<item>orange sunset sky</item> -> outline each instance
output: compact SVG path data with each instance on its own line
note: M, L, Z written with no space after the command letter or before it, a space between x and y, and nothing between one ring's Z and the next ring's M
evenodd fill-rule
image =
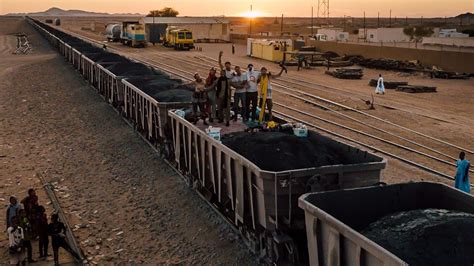
M318 1L298 0L256 0L252 1L246 0L237 1L233 0L140 0L133 1L127 0L0 0L0 14L43 11L51 7L58 7L64 9L78 9L97 12L120 13L137 13L146 14L149 10L161 8L165 6L173 7L179 11L181 16L215 16L219 15L234 16L239 16L248 11L251 4L259 16L278 16L282 13L286 16L311 16L311 6L315 7L314 11L316 17L316 8ZM421 16L432 17L454 16L466 12L474 12L474 0L330 0L330 16L349 16L362 17L365 10L367 16L375 17L380 10L381 16L389 17L389 10L392 9L392 16L405 17L417 17Z

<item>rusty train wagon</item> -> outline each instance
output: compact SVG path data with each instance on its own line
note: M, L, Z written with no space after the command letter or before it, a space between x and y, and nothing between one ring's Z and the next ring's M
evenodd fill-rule
M229 222L239 229L243 238L251 250L265 258L270 263L307 261L304 213L297 205L299 195L309 192L366 186L379 182L382 170L386 164L385 159L342 143L327 138L328 144L356 160L351 163L281 171L265 171L243 156L209 136L203 128L192 124L172 110L189 106L191 101L184 100L163 102L146 92L149 88L134 81L141 79L145 82L148 77L122 75L109 67L126 62L135 64L134 60L104 51L98 47L93 48L85 42L37 21L29 19L30 23L74 66L108 103L115 107L122 117L129 123L151 144L164 152L164 156L209 203L226 217ZM238 127L234 130L244 130Z
M408 265L404 257L395 254L361 233L363 229L381 218L391 214L400 217L404 212L439 209L446 211L456 211L474 215L474 197L458 190L439 183L420 182L416 183L410 183L368 187L326 192L310 193L300 196L299 205L305 212L309 259L310 265L351 265L370 266L383 265L404 266ZM446 257L443 251L434 255L439 258L433 258L432 254L424 255L423 250L407 250L414 253L414 257L427 256L435 260L447 260L452 262L445 264L438 261L434 263L426 261L424 265L460 265L453 262L454 256ZM436 227L432 221L428 222L428 230L439 232L436 236L436 242L449 243L447 239L443 239L442 230L448 230L448 219L446 215L441 226ZM462 238L454 234L456 245L447 244L446 249L451 250L459 257L465 257L470 253L472 261L463 263L461 265L471 265L474 261L474 249L463 253L456 249ZM407 226L404 222L404 229L409 230L421 224L419 219L412 217ZM424 238L428 236L420 233L408 232L418 236L417 241L433 241ZM393 227L397 224L393 221L385 226ZM381 237L392 239L387 234ZM416 263L410 262L410 265L419 265Z
M305 261L306 252L303 245L299 255L297 251L299 247L295 243L298 234L304 238L304 214L298 207L298 197L307 192L369 186L379 182L381 174L381 170L385 168L386 160L369 153L325 137L330 146L347 154L353 161L343 165L328 165L317 167L276 172L263 170L249 160L207 134L202 127L196 126L171 110L170 113L174 146L176 168L187 177L189 183L194 184L197 189L229 219L242 233L250 247L255 253L268 256L271 262L289 261L295 263L299 260ZM232 126L230 131L225 133L232 134Z

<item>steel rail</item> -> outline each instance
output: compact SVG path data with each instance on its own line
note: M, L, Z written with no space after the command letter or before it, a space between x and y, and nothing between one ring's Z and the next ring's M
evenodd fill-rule
M446 161L425 153L416 150L382 138L345 126L341 124L336 123L299 110L294 109L293 111L297 112L301 114L306 115L337 126L344 128L353 132L361 134L365 136L373 138L378 140L392 145L401 149L404 149L408 151L413 152L418 154L440 162L446 164L453 166L456 166L456 164ZM154 62L187 74L192 75L193 73L167 64L165 63L159 62L152 60L148 61ZM450 176L443 173L432 169L425 166L421 165L423 170L430 169L428 172L445 178ZM169 71L170 70L165 68L156 66L156 67L160 68L165 71ZM283 106L286 108L291 108L280 104L276 102L273 102L277 105ZM421 164L414 163L410 165L419 165ZM409 160L405 158L404 162ZM192 80L191 78L187 78L188 80ZM298 97L300 96L292 95ZM452 177L449 178L452 179Z
M354 118L348 115L318 103L314 101L309 100L294 94L281 90L277 89L276 91L287 95L303 101L319 107L324 110L326 110L334 113L345 118L363 125L375 130L382 132L396 138L403 140L412 144L416 146L421 147L428 150L432 152L443 156L453 160L458 160L454 157L432 148L404 137L393 133L387 130L382 129L378 127L366 123L360 119ZM447 161L442 162L455 166L455 164ZM176 59L176 61L180 61L185 62L181 58L180 60ZM191 63L189 62L186 61L186 63Z
M391 136L405 141L410 143L414 145L428 150L432 152L443 156L453 160L457 160L458 159L447 154L422 144L411 140L402 136L395 134L387 130L382 129L378 127L368 124L361 120L352 117L348 115L318 103L314 101L309 100L299 96L279 89L274 90L295 98L311 104L320 107L321 109L329 111L334 113L345 118L363 125L375 130L382 132ZM442 160L442 162L454 166L456 164ZM191 63L181 59L175 59L177 61L181 61L187 63ZM173 59L175 58L171 58L167 57L169 59ZM438 160L437 158L432 158L433 159ZM431 157L429 155L427 156L431 158ZM472 169L471 172L474 172ZM189 73L191 72L186 72Z
M274 110L274 112L279 115L304 124L310 127L326 133L348 141L355 143L370 149L381 153L399 160L408 164L416 167L433 174L450 180L454 180L454 178L450 176L436 170L423 165L404 158L400 156L373 146L343 135L322 127L316 125L282 112Z

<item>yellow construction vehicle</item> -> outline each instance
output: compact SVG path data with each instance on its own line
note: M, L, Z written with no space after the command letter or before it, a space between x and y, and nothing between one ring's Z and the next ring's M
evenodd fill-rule
M172 47L176 50L189 50L194 48L194 41L192 32L188 30L184 29L179 29L172 27L167 27L166 32L165 38L163 41L163 45L167 47Z

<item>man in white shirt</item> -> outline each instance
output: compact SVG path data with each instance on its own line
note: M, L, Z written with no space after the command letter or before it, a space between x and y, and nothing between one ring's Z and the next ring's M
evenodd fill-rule
M253 64L249 64L247 68L247 72L245 73L247 78L246 89L246 108L247 118L251 118L252 120L256 120L256 112L258 96L257 82L260 77L260 72L254 70ZM250 111L250 105L252 105L252 109Z
M19 265L21 261L22 263L23 258L24 250L23 252L23 247L21 247L22 240L24 240L24 235L23 230L19 225L19 220L18 216L13 216L11 225L7 230L9 240L9 244L10 264L13 265Z
M246 93L247 79L247 75L241 72L240 66L236 66L235 69L235 74L231 80L231 85L235 88L234 99L234 111L235 115L234 120L235 122L237 119L237 114L240 112L241 115L244 121L245 121L247 117L246 114L247 114L246 109ZM239 107L239 102L241 106L241 108L239 108Z

